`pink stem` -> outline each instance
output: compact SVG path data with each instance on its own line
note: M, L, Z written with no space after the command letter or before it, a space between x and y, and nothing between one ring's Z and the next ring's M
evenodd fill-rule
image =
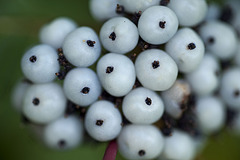
M117 140L114 140L110 141L107 147L104 155L103 160L115 160L116 158L117 153L118 149L118 147L116 141Z

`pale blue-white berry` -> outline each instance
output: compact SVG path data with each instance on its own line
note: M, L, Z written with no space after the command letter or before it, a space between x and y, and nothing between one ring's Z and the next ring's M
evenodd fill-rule
M122 119L121 115L119 111L114 105L114 104L110 102L105 100L101 100L101 101L94 102L87 111L84 122L86 130L90 136L96 140L101 141L108 141L113 139L117 137L119 134L122 128Z
M146 88L156 91L163 91L169 89L174 83L177 77L178 73L178 68L176 64L172 58L165 52L161 50L157 49L151 49L144 51L139 54L135 62L135 66L137 77L141 84Z
M135 124L150 124L155 122L159 120L161 117L163 113L164 109L164 105L161 98L158 94L153 91L150 90L143 87L139 87L139 88L134 89L124 97L122 105L122 108L124 116L131 122Z
M47 83L52 81L56 78L55 73L59 72L60 67L59 65L57 52L54 48L50 46L45 44L41 44L33 47L26 52L22 58L21 63L22 72L23 72L26 77L26 78L35 83Z
M89 105L93 103L97 100L101 93L101 85L97 76L95 72L88 68L76 68L74 69L73 69L66 75L63 86L63 89L66 96L69 100L76 104L84 107Z

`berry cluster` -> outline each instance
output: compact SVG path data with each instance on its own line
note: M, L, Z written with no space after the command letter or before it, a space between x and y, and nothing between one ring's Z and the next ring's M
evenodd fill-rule
M26 80L22 81L16 86L13 96L14 105L21 113L26 122L30 123L36 129L44 143L51 148L63 150L73 148L82 143L88 136L99 142L110 141L103 160L114 160L118 149L123 156L128 159L150 159L159 158L159 160L191 160L201 151L207 136L218 133L226 124L240 133L240 50L239 46L240 20L240 3L235 0L228 1L223 8L214 4L207 5L206 0L91 0L89 4L92 15L98 20L104 22L98 35L93 29L84 26L80 27L72 20L68 18L57 18L50 23L42 27L39 37L42 44L37 45L29 49L23 56L21 62L21 68Z

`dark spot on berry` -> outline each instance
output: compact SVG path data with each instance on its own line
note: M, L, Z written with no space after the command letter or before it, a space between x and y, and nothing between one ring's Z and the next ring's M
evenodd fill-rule
M160 3L161 6L167 6L169 4L170 0L161 0Z
M80 91L84 94L88 94L90 90L90 88L86 87L85 87Z
M159 27L163 29L165 28L166 21L160 21L159 23Z
M33 57L32 55L29 59L30 62L35 63L37 61L37 57L33 55Z
M112 72L113 72L114 68L115 67L109 66L106 68L106 73L108 73L108 74Z
M121 14L124 13L124 7L121 5L117 4L116 10L115 10L117 14Z
M139 156L144 156L145 155L145 151L143 150L141 150L138 152Z
M196 45L194 43L190 43L189 45L188 43L188 49L191 50L192 50L196 48Z
M112 39L113 42L116 38L116 36L115 32L112 32L109 37L111 39Z
M235 90L234 92L234 96L235 98L239 97L240 93L240 91L239 90Z
M95 41L87 40L87 43L89 47L94 47L94 45L96 42Z
M145 103L150 106L152 104L152 100L148 97L145 99Z
M159 67L160 65L159 61L154 61L152 64L153 69L155 69Z
M214 37L209 37L207 41L209 44L213 44L215 41Z
M39 105L40 101L38 98L34 98L32 101L32 102L35 106Z
M102 120L97 120L96 123L97 126L102 126L104 121Z
M60 148L64 148L66 145L66 141L64 140L60 140L58 141L58 145Z

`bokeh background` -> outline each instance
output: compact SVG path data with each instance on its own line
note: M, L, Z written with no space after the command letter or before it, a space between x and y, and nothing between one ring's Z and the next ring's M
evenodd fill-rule
M21 116L13 108L10 102L12 88L17 81L23 76L20 67L20 59L24 52L30 47L39 43L38 36L38 32L42 25L57 17L62 16L70 17L74 20L81 26L89 26L93 28L98 32L101 25L101 23L95 21L91 16L88 9L88 0L21 0L0 0L0 160L13 160L17 159L28 160L80 160L95 160L102 159L106 145L106 143L96 144L95 143L85 144L73 150L61 152L48 149L42 144L37 141L29 132L26 126L21 123ZM232 135L226 129L219 134L212 136L207 143L207 145L202 154L197 157L198 160L240 160L240 136ZM118 155L117 159L122 160L123 158Z

